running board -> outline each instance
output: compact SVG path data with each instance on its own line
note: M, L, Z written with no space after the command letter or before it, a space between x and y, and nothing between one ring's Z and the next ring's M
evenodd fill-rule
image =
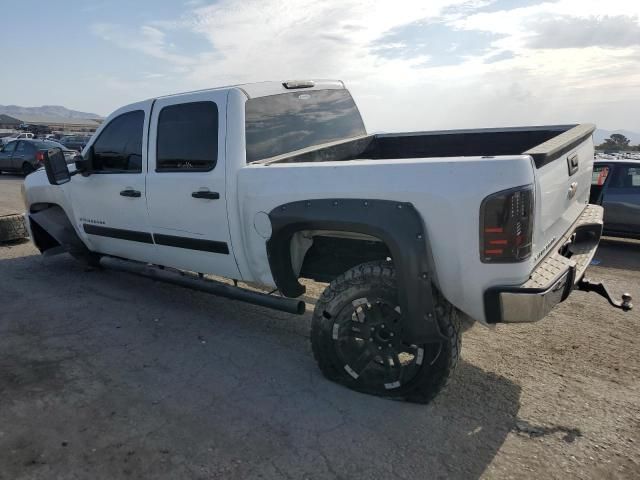
M304 301L257 292L233 286L220 282L190 275L190 274L167 270L159 267L139 262L124 260L114 257L102 256L99 263L104 268L126 272L146 277L155 280L181 286L187 288L253 304L289 313L300 315L304 314L306 306Z
M609 291L603 282L595 282L587 278L582 278L576 285L577 289L587 292L594 292L604 297L611 305L624 311L630 311L633 307L631 294L627 293L623 293L621 296L621 300L614 299L612 294Z

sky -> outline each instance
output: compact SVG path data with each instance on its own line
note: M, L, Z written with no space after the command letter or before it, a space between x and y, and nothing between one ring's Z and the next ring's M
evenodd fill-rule
M640 131L640 0L288 0L91 0L22 0L3 7L0 41L4 50L0 90L0 103L26 106L55 105L106 115L124 104L164 94L255 81L318 78L343 79L359 105L369 131L398 131L590 122L608 130L621 129Z

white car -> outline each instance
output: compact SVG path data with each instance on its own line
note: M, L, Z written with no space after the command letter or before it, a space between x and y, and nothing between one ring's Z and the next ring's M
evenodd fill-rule
M10 142L15 140L26 139L34 139L35 137L36 136L32 133L28 132L24 132L24 133L15 134L7 137L4 137L0 138L0 141L5 145Z
M368 135L354 100L340 81L298 81L248 84L149 99L117 110L105 121L84 150L72 173L53 149L43 169L25 179L26 218L34 243L43 252L65 250L86 261L297 313L304 311L302 277L330 283L314 308L311 335L313 352L324 375L358 391L428 403L442 388L458 362L463 323L533 322L542 318L576 288L595 289L582 277L597 247L602 229L602 208L588 204L594 153L591 124ZM277 289L281 295L268 295L206 280L195 274L212 274ZM609 299L624 309L631 307L627 296L624 303Z

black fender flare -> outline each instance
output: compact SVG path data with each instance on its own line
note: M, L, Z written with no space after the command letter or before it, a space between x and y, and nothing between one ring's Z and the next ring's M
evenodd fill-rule
M339 199L304 200L285 204L273 209L269 214L273 233L266 244L269 263L274 281L284 296L297 297L305 292L305 287L299 283L292 267L290 246L292 237L296 232L303 230L334 230L360 233L374 236L385 242L391 253L397 277L400 308L404 314L403 339L416 344L442 341L446 338L439 328L432 289L433 273L430 267L430 254L427 248L428 241L421 216L411 203L385 200L361 199Z
M77 233L71 222L63 209L58 205L52 204L45 208L29 213L28 218L31 225L35 224L43 230L59 244L60 248L54 248L43 250L35 237L34 242L43 253L53 254L57 253L68 252L81 254L89 251L84 243Z

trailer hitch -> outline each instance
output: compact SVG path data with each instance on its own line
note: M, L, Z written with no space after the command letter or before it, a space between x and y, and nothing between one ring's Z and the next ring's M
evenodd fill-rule
M623 293L621 296L621 300L616 300L609 291L603 282L597 282L593 281L588 278L582 278L576 285L579 290L587 292L594 292L604 297L611 305L624 311L628 311L633 308L632 297L629 293Z

